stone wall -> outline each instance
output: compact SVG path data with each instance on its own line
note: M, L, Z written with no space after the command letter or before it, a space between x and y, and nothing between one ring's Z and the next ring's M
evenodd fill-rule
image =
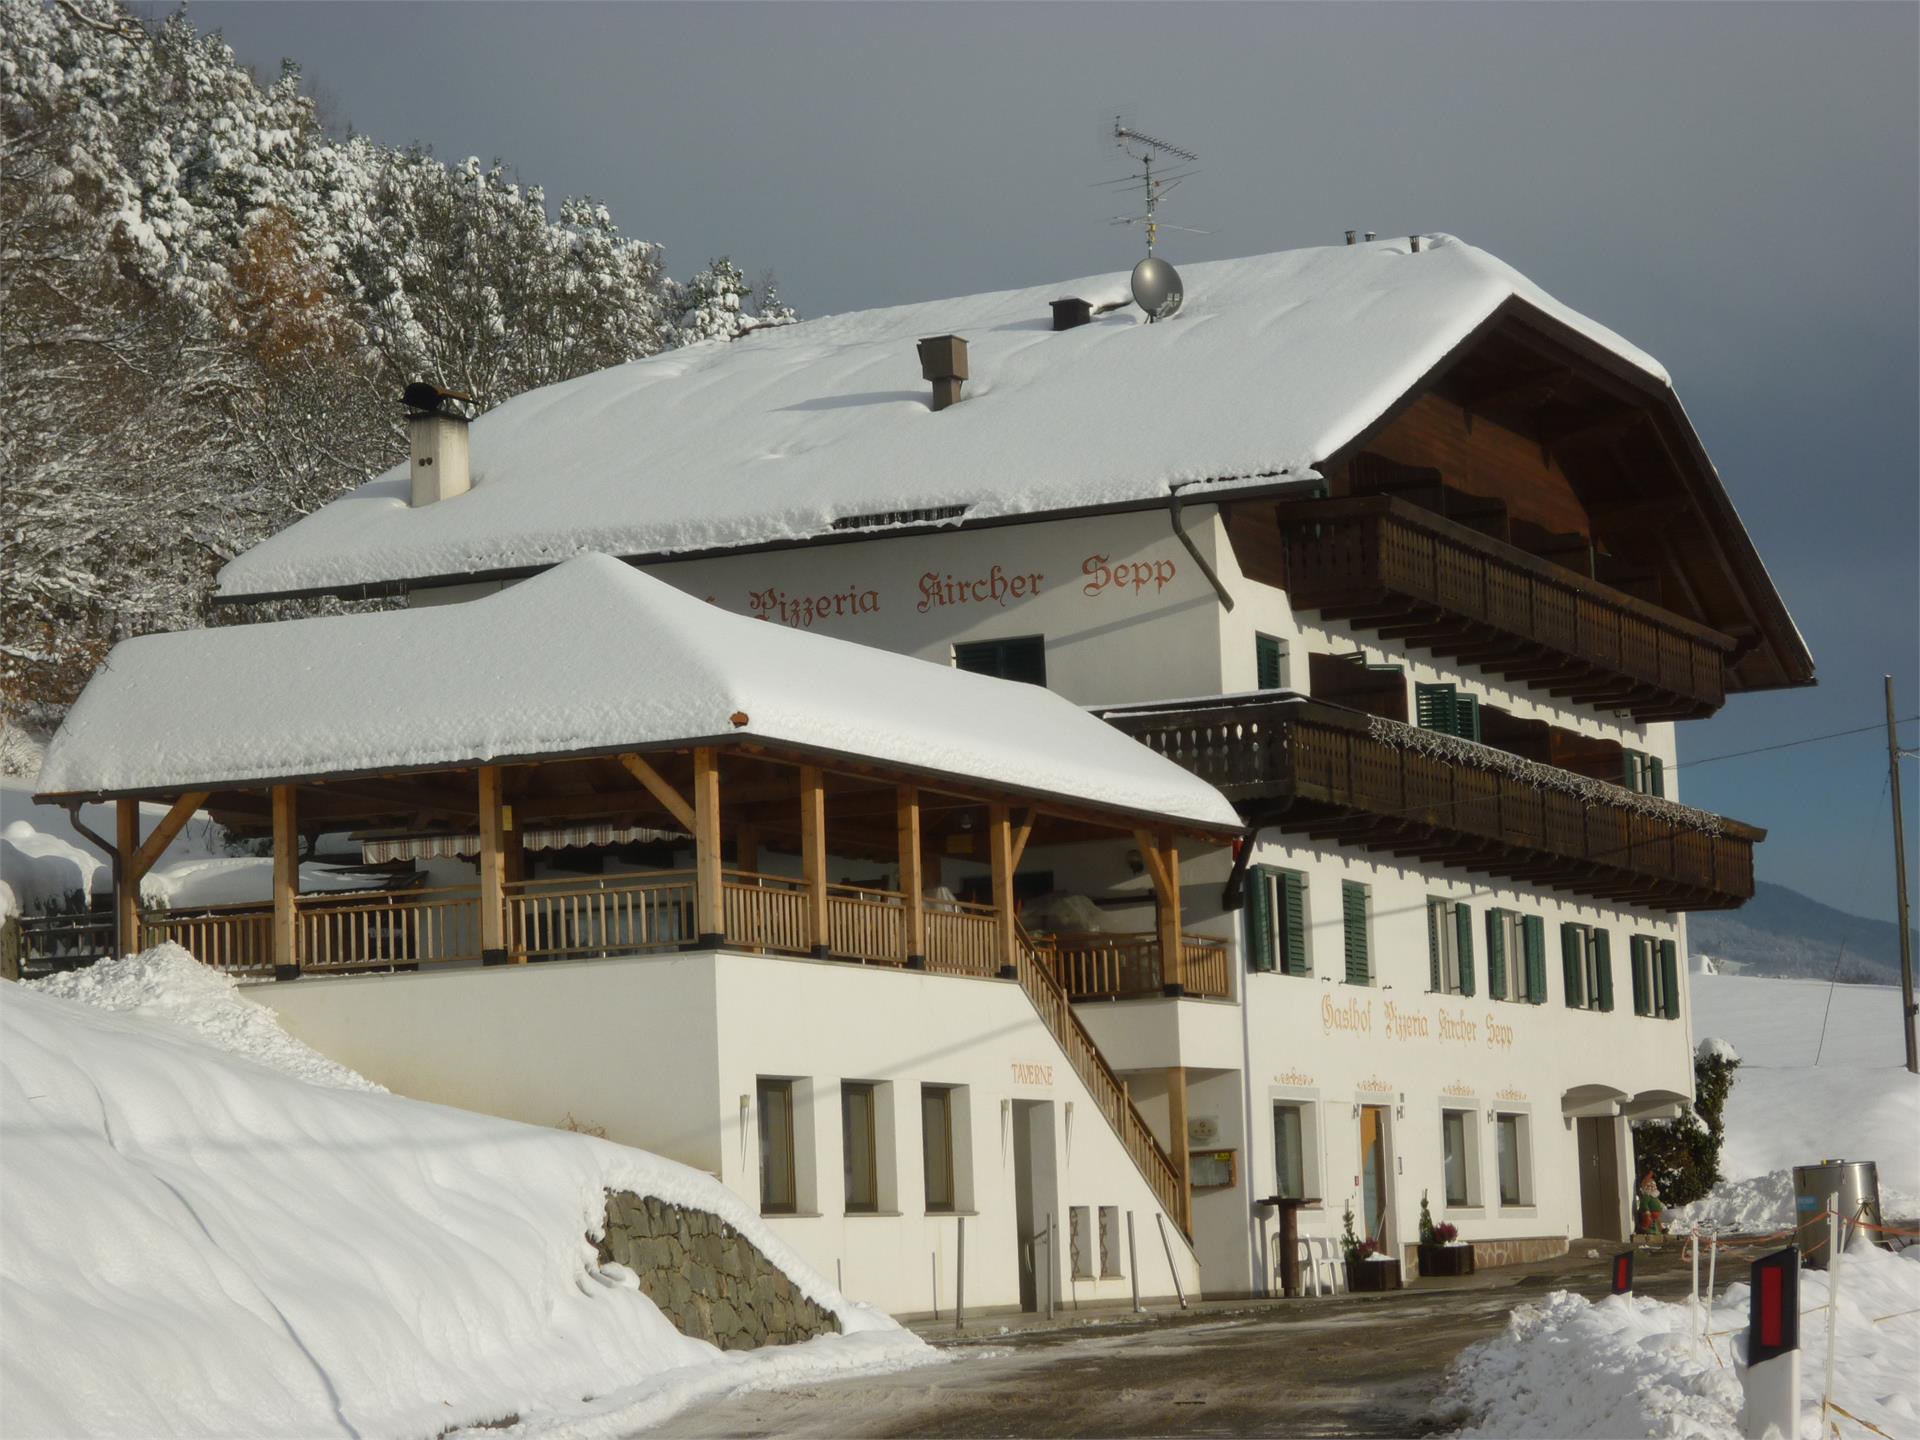
M743 1235L714 1215L627 1192L608 1195L605 1237L599 1244L600 1259L625 1265L637 1274L641 1288L681 1332L728 1350L798 1342L838 1330L836 1318L809 1299Z

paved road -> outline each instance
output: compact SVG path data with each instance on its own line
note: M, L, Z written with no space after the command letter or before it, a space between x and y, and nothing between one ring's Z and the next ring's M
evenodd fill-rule
M946 1346L956 1358L951 1365L743 1396L683 1414L652 1434L679 1437L847 1437L1285 1436L1420 1436L1438 1429L1429 1411L1450 1361L1464 1346L1501 1330L1512 1307L1560 1287L1597 1297L1606 1291L1606 1267L1580 1247L1568 1259L1484 1274L1468 1287L1442 1291L1431 1283L1397 1295L1311 1300L1140 1323L1118 1314L1104 1324L983 1336ZM1664 1255L1640 1257L1638 1289L1662 1296L1687 1293L1687 1270L1675 1247Z

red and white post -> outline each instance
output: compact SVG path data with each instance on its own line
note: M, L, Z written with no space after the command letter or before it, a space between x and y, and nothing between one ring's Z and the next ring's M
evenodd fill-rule
M1791 1440L1797 1436L1800 1405L1800 1365L1798 1288L1800 1261L1798 1247L1791 1246L1755 1261L1751 1267L1750 1315L1743 1380L1746 1399L1744 1435L1750 1440Z

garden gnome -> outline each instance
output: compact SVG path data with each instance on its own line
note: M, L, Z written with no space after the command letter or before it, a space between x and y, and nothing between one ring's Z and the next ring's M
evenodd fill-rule
M1662 1218L1664 1206L1651 1170L1642 1175L1636 1200L1638 1228L1640 1233L1652 1236L1663 1236Z

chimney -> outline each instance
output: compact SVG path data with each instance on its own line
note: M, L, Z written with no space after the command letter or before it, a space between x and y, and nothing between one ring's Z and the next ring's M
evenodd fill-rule
M1410 253L1416 254L1420 253L1422 246L1422 236L1418 234L1410 235Z
M1092 317L1092 306L1087 300L1078 298L1066 298L1052 301L1052 329L1057 332L1071 329L1089 323Z
M1364 237L1365 241L1369 243L1376 241L1376 233L1370 230L1365 232Z
M969 378L967 342L957 335L944 335L919 340L917 347L924 378L932 383L932 409L937 412L958 403L962 397L962 384Z
M1346 245L1351 246L1356 243L1357 235L1357 230L1349 229L1344 232Z
M407 409L411 471L410 505L416 508L465 493L470 487L468 419L462 405L470 402L470 397L445 390L427 381L417 381L406 386L402 399Z

